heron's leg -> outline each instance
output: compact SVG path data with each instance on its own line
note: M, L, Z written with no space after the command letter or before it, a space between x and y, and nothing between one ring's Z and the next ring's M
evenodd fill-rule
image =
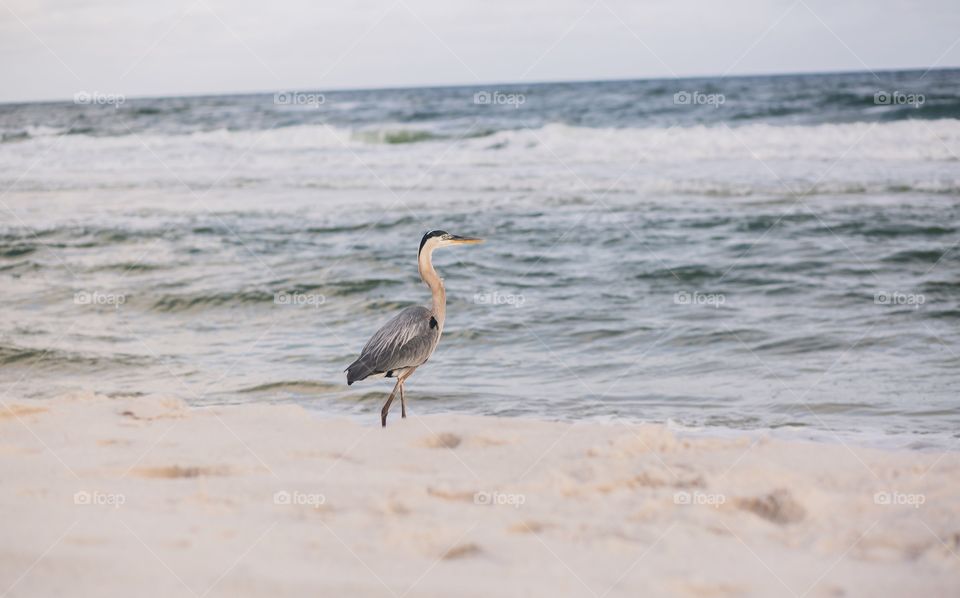
M386 418L395 395L401 386L401 382L399 378L393 389L387 400L383 406L381 413L381 419L382 427L386 427Z
M401 402L402 414L402 418L406 418L406 405L404 391L404 384L406 379L410 377L416 368L414 368L401 375L398 379L399 389Z

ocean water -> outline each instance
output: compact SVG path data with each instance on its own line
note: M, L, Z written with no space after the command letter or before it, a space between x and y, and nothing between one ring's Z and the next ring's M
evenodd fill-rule
M430 228L485 237L484 245L438 250L434 259L448 290L448 320L438 351L407 383L411 410L581 420L668 422L683 428L765 431L922 448L956 448L960 423L960 70L350 91L301 90L293 93L112 101L91 91L91 102L0 105L0 390L4 397L42 399L79 389L113 394L170 393L197 405L294 401L322 415L349 415L374 424L392 382L380 380L346 386L343 371L373 332L398 309L430 299L415 270L419 238Z

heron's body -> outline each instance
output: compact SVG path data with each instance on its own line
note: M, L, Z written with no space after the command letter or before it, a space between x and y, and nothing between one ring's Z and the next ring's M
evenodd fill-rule
M347 374L348 384L371 377L399 378L403 374L425 363L433 353L439 341L441 329L432 309L424 306L413 306L404 309L379 329L363 348L360 358L348 367Z
M412 306L404 309L380 328L365 345L359 358L346 369L348 385L372 377L397 378L397 383L381 411L381 422L385 427L387 413L396 393L401 393L402 417L406 417L405 400L403 393L403 383L415 370L429 359L438 345L445 321L446 299L443 283L432 266L432 253L435 248L449 245L480 242L479 239L458 237L442 231L432 231L423 236L418 254L418 267L421 278L431 291L432 301L430 306Z

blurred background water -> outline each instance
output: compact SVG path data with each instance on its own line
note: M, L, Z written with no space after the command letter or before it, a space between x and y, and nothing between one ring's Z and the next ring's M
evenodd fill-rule
M960 71L930 71L328 92L296 89L276 94L150 99L79 97L76 103L0 104L0 286L0 391L11 397L48 397L79 389L108 393L166 393L200 404L292 401L323 413L356 415L373 424L391 383L377 380L346 387L343 371L377 327L401 307L430 300L415 270L419 237L430 228L486 237L485 245L437 251L435 261L448 289L448 320L438 352L407 386L412 411L661 422L718 430L768 429L918 447L952 447L960 429L960 226Z

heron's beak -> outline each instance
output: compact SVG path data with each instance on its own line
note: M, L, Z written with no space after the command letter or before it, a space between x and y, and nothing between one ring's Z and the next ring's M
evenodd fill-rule
M482 243L484 239L469 237L465 237L454 235L450 235L449 241L454 244L473 244Z

